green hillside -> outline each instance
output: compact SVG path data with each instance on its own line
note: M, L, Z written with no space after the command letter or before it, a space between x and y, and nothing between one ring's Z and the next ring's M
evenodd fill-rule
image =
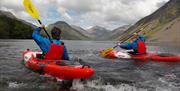
M121 40L125 39L130 35L135 32L138 32L144 35L145 35L149 42L150 41L166 41L166 39L162 37L157 38L159 37L157 36L168 36L163 34L165 33L162 33L168 29L168 28L173 22L174 25L175 21L174 24L173 21L178 19L177 18L180 16L180 0L171 0L159 9L150 15L146 17L145 17L139 21L134 25L128 29L128 30L124 32L124 34L119 37L118 37L114 40ZM171 35L171 32L177 31L177 28L173 29L169 29L169 35ZM167 40L169 41L173 41L178 40L180 39L175 38L171 40ZM172 36L180 36L180 35L177 34L179 33L174 33L176 34ZM154 38L156 37L156 39L152 39ZM179 29L178 31L180 31Z
M11 39L27 39L31 38L32 30L33 32L33 27L29 25L24 23L24 22L17 19L9 16L9 15L4 14L4 12L0 11L0 38Z

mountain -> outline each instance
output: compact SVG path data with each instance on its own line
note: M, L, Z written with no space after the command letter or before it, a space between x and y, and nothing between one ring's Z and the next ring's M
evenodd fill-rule
M16 18L12 13L5 11L0 10L0 15L3 16L3 15L12 19L16 19Z
M86 30L80 27L75 25L71 25L72 28L86 36L90 38L90 39L94 37L93 36L89 34Z
M122 35L120 34L122 33L128 28L129 28L130 25L126 25L118 28L112 31L111 31L99 26L95 26L91 28L86 30L78 26L72 25L70 25L63 21L59 21L53 24L51 24L48 26L48 30L50 30L55 26L59 28L63 31L62 36L63 39L76 40L111 40L116 36ZM49 33L50 35L50 31L48 31Z
M91 28L86 30L92 37L93 35L93 40L111 40L119 36L131 26L132 25L125 25L120 27L119 27L111 31L112 30L106 30L108 29L99 26L95 26Z
M59 21L53 24L50 24L48 27L49 32L48 30L49 34L50 34L50 30L54 27L60 28L62 31L62 39L73 40L88 40L89 38L89 37L82 33L80 33L82 32L77 30L79 29L75 29L65 22L63 21Z
M111 31L108 36L107 39L112 40L117 37L121 36L131 25L125 25L120 27L119 27Z
M156 11L150 15L145 17L137 22L136 24L131 27L120 36L114 39L117 40L121 40L125 39L133 33L136 32L138 32L146 36L146 37L148 41L163 42L173 42L180 43L180 37L179 39L180 33L179 27L180 9L180 0L170 0L170 1ZM168 34L168 38L167 36Z
M107 36L110 32L110 30L108 30L102 27L98 26L95 26L91 28L86 30L89 34L93 36L93 40L103 40L107 38Z
M31 38L32 30L33 32L33 26L35 26L22 20L16 18L13 14L9 12L3 11L0 10L0 38L3 38L10 39L8 38L12 39L10 38L15 39L25 39L29 38L27 39Z

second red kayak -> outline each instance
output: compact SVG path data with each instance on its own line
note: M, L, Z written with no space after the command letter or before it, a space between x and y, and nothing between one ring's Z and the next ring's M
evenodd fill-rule
M155 53L149 53L142 55L133 55L127 54L131 57L126 57L128 58L124 57L128 55L123 55L126 54L120 51L117 51L113 50L109 52L105 57L106 58L110 58L115 59L115 58L130 59L143 61L152 60L150 61L165 62L180 62L180 55L175 55L164 53L159 53L161 54Z

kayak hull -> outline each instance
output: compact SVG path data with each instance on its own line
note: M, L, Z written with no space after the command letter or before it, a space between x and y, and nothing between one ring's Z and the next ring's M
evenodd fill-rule
M149 53L142 55L133 55L126 53L126 54L130 55L130 58L123 58L120 56L124 53L120 51L119 52L114 50L111 52L108 53L110 54L107 54L105 58L109 58L118 59L116 58L125 59L130 59L142 61L149 61L164 62L180 62L180 55L164 55L165 53L164 54L162 53L163 54L153 53Z
M136 60L140 60L144 61L148 60L160 62L180 62L180 55L174 55L164 56L160 54L156 53L148 53L144 55L131 55L132 59Z
M65 80L82 79L87 79L91 77L94 73L94 69L90 68L89 66L77 65L66 65L58 64L62 62L62 60L52 60L40 59L36 58L36 56L42 54L42 52L26 50L22 52L23 57L24 59L24 63L26 67L31 69L35 71L40 71L44 74L49 75L56 78Z

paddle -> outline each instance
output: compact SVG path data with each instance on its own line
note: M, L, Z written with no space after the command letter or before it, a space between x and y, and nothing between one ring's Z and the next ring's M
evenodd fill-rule
M119 46L117 43L115 46L111 48L107 48L103 50L100 54L102 57L106 57L104 56L108 55L108 53L115 49L115 48ZM127 40L133 36L128 37L127 39L125 39L121 42L119 43L123 43Z
M43 24L42 23L39 18L39 13L38 12L31 1L29 0L24 0L24 2L23 3L26 10L31 16L39 22L39 24ZM43 29L47 35L50 41L51 43L52 41L52 40L48 33L47 32L45 28L43 28Z
M118 45L117 43L115 46L111 48L107 48L102 51L100 55L103 57L104 57L110 52L115 49ZM137 31L133 32L134 34L136 32L137 33L141 31L143 29L150 25L151 23L147 24L144 24L146 25ZM133 35L126 38L121 42L119 43L123 43L132 37Z

